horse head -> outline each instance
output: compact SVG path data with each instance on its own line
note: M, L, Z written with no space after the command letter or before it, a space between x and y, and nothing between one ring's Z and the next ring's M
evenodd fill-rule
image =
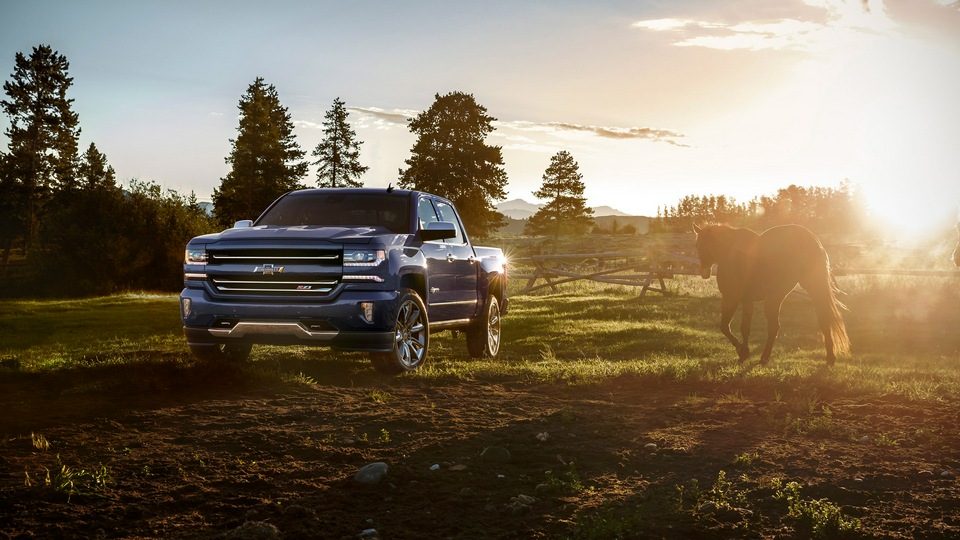
M701 227L695 224L693 224L693 231L696 235L696 246L700 267L700 274L703 279L710 279L712 266L720 260L722 255L721 250L722 246L717 237L720 228L713 226L707 226Z

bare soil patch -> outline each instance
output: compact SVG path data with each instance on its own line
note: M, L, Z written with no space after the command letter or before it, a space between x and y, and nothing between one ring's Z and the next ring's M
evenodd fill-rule
M277 383L254 378L236 369L158 367L148 375L153 381L117 385L123 376L106 370L82 379L0 372L0 537L209 538L355 538L371 528L382 538L768 538L809 538L817 533L801 518L792 516L770 481L798 482L804 499L827 501L861 523L854 538L960 538L960 433L960 406L955 403L919 403L822 395L799 389L792 396L754 395L729 388L713 388L626 377L593 386L555 386L519 382L427 381L414 378L383 379L369 370L317 362L309 374L316 384ZM61 464L73 471L108 471L106 487L97 490L80 474L75 494L46 485L47 470L55 480ZM372 462L386 462L390 472L379 485L363 486L353 480L358 469ZM480 458L488 446L508 449L510 461L493 463ZM49 441L49 449L38 448L30 434ZM705 507L704 499L730 503ZM722 470L728 485L716 482Z

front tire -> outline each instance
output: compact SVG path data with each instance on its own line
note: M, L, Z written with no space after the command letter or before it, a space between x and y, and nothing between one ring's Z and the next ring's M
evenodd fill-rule
M200 361L216 363L242 363L248 360L252 349L252 344L190 344L189 347L194 357Z
M377 352L371 353L371 360L375 368L382 373L393 374L414 371L420 367L426 359L429 345L429 327L426 309L422 300L415 291L408 289L402 289L400 297L394 327L395 338L392 350L388 352Z
M469 355L474 358L496 358L499 352L501 340L501 313L499 303L496 297L491 294L487 299L484 309L479 320L468 328L466 334L467 347Z

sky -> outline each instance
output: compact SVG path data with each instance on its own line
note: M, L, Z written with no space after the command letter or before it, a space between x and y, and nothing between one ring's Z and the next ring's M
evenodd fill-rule
M207 200L230 168L225 162L237 133L239 99L258 76L274 86L294 122L297 141L308 156L321 140L324 117L336 97L344 101L361 145L361 163L370 168L361 180L372 188L396 182L415 141L406 124L440 95L456 91L470 93L496 120L487 144L502 146L508 197L531 201L553 154L566 149L578 162L589 204L649 217L687 195L727 195L742 203L791 185L837 187L846 180L862 189L874 217L911 233L957 217L960 199L960 2L945 0L628 0L340 1L104 1L0 0L0 76L9 81L17 51L28 55L36 45L47 44L67 58L74 81L69 93L81 121L81 150L95 142L124 184L135 178ZM303 183L316 184L315 167ZM10 119L1 116L0 129L7 130Z

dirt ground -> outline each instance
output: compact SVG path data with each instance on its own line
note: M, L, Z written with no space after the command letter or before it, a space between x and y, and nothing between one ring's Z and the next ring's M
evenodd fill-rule
M918 404L888 400L840 398L796 388L792 395L750 395L731 388L713 388L624 377L596 386L570 387L519 382L429 381L380 377L357 361L354 365L317 362L303 372L309 384L273 382L228 368L181 368L159 362L146 381L126 381L111 367L77 378L31 376L7 371L0 374L0 538L614 538L784 538L837 537L828 529L816 528L826 519L793 514L773 479L799 483L802 501L822 501L860 523L854 532L838 535L854 538L960 538L960 403ZM388 475L375 485L363 485L354 478L361 466L385 462ZM493 447L509 452L493 460Z

